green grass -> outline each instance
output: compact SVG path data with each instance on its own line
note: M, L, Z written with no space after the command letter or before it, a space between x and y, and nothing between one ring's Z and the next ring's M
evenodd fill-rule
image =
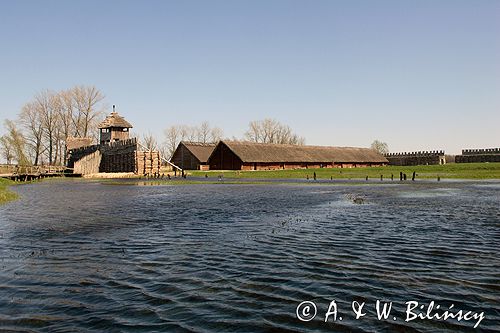
M166 179L160 180L162 179L138 180L122 181L114 180L104 181L100 181L101 184L108 185L118 185L116 186L125 185L152 186L157 186L164 185L168 186L187 185L214 184L220 185L224 184L226 185L230 184L245 185L269 185L269 182L261 181L242 181L228 180L220 181L209 178L207 181L203 180L175 179L170 180Z
M15 183L11 181L6 179L0 178L0 205L18 198L18 195L10 190L9 186Z
M216 177L221 174L226 178L274 178L281 179L306 178L308 175L311 179L315 171L318 179L329 179L332 177L335 179L363 179L367 176L371 179L380 179L381 174L386 179L390 179L392 173L395 179L399 179L399 172L407 173L408 180L415 170L418 180L423 178L430 179L439 177L443 179L500 179L500 163L453 163L444 165L412 166L394 166L376 167L333 169L308 169L286 170L262 171L189 171L190 175L204 177L207 173L209 178Z

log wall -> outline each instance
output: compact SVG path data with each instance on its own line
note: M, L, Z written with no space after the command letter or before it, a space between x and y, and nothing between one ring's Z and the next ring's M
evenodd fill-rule
M488 149L466 149L462 150L462 155L455 156L455 163L470 163L493 162L500 162L500 148L490 148Z
M70 158L68 163L68 167L73 168L73 173L84 174L91 174L100 172L105 173L133 172L140 175L148 175L159 174L161 163L160 156L158 151L138 151L136 138L134 138L125 140L75 149L70 151Z
M98 173L101 162L102 157L101 152L98 150L85 156L74 162L74 168L73 173L78 174L93 174Z
M385 154L384 157L389 161L389 165L407 166L414 165L435 165L446 164L445 154L444 151L419 151L417 152L413 152L395 153Z
M136 168L135 155L137 148L137 143L136 138L108 143L110 144L100 145L100 150L102 154L102 159L99 170L101 172L107 173L118 172L134 172Z
M178 147L174 153L171 159L172 163L173 163L183 169L188 170L195 170L199 169L200 165L199 161L181 142Z

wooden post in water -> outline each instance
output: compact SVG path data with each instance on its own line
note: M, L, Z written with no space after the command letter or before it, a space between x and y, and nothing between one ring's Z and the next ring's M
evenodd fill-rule
M412 176L412 181L415 181L416 172L414 170Z
M380 175L380 181L383 181L383 175Z

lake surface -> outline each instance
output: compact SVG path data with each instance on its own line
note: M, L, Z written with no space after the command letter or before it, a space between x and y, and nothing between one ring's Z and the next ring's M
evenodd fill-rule
M387 331L408 332L471 332L476 321L416 319L405 323L406 301L416 301L428 305L432 300L444 309L484 312L485 317L478 326L481 331L500 331L500 182L463 182L352 186L345 184L333 185L205 185L153 186L115 185L81 181L51 181L14 187L22 199L0 207L0 330L39 332L361 332ZM298 320L296 308L303 301L313 301L317 308L317 316L309 322ZM376 300L394 303L388 320L378 320L375 309ZM340 319L323 322L331 300L336 300ZM356 321L351 307L352 301L365 302L365 316ZM362 198L363 204L354 203L353 198Z

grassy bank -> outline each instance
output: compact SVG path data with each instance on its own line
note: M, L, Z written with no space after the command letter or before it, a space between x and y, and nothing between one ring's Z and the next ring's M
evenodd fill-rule
M8 187L13 184L13 182L9 180L1 178L0 179L0 205L18 198L18 195L10 190Z
M462 163L454 164L419 166L392 166L344 169L308 169L263 171L192 171L188 172L193 176L200 176L204 177L206 173L210 177L216 177L221 174L228 178L301 178L312 177L315 171L318 179L363 179L367 176L371 179L375 178L379 179L382 174L385 179L389 179L393 175L395 179L399 179L399 172L406 173L409 179L415 170L418 178L423 178L430 179L440 177L444 179L500 179L500 163Z

